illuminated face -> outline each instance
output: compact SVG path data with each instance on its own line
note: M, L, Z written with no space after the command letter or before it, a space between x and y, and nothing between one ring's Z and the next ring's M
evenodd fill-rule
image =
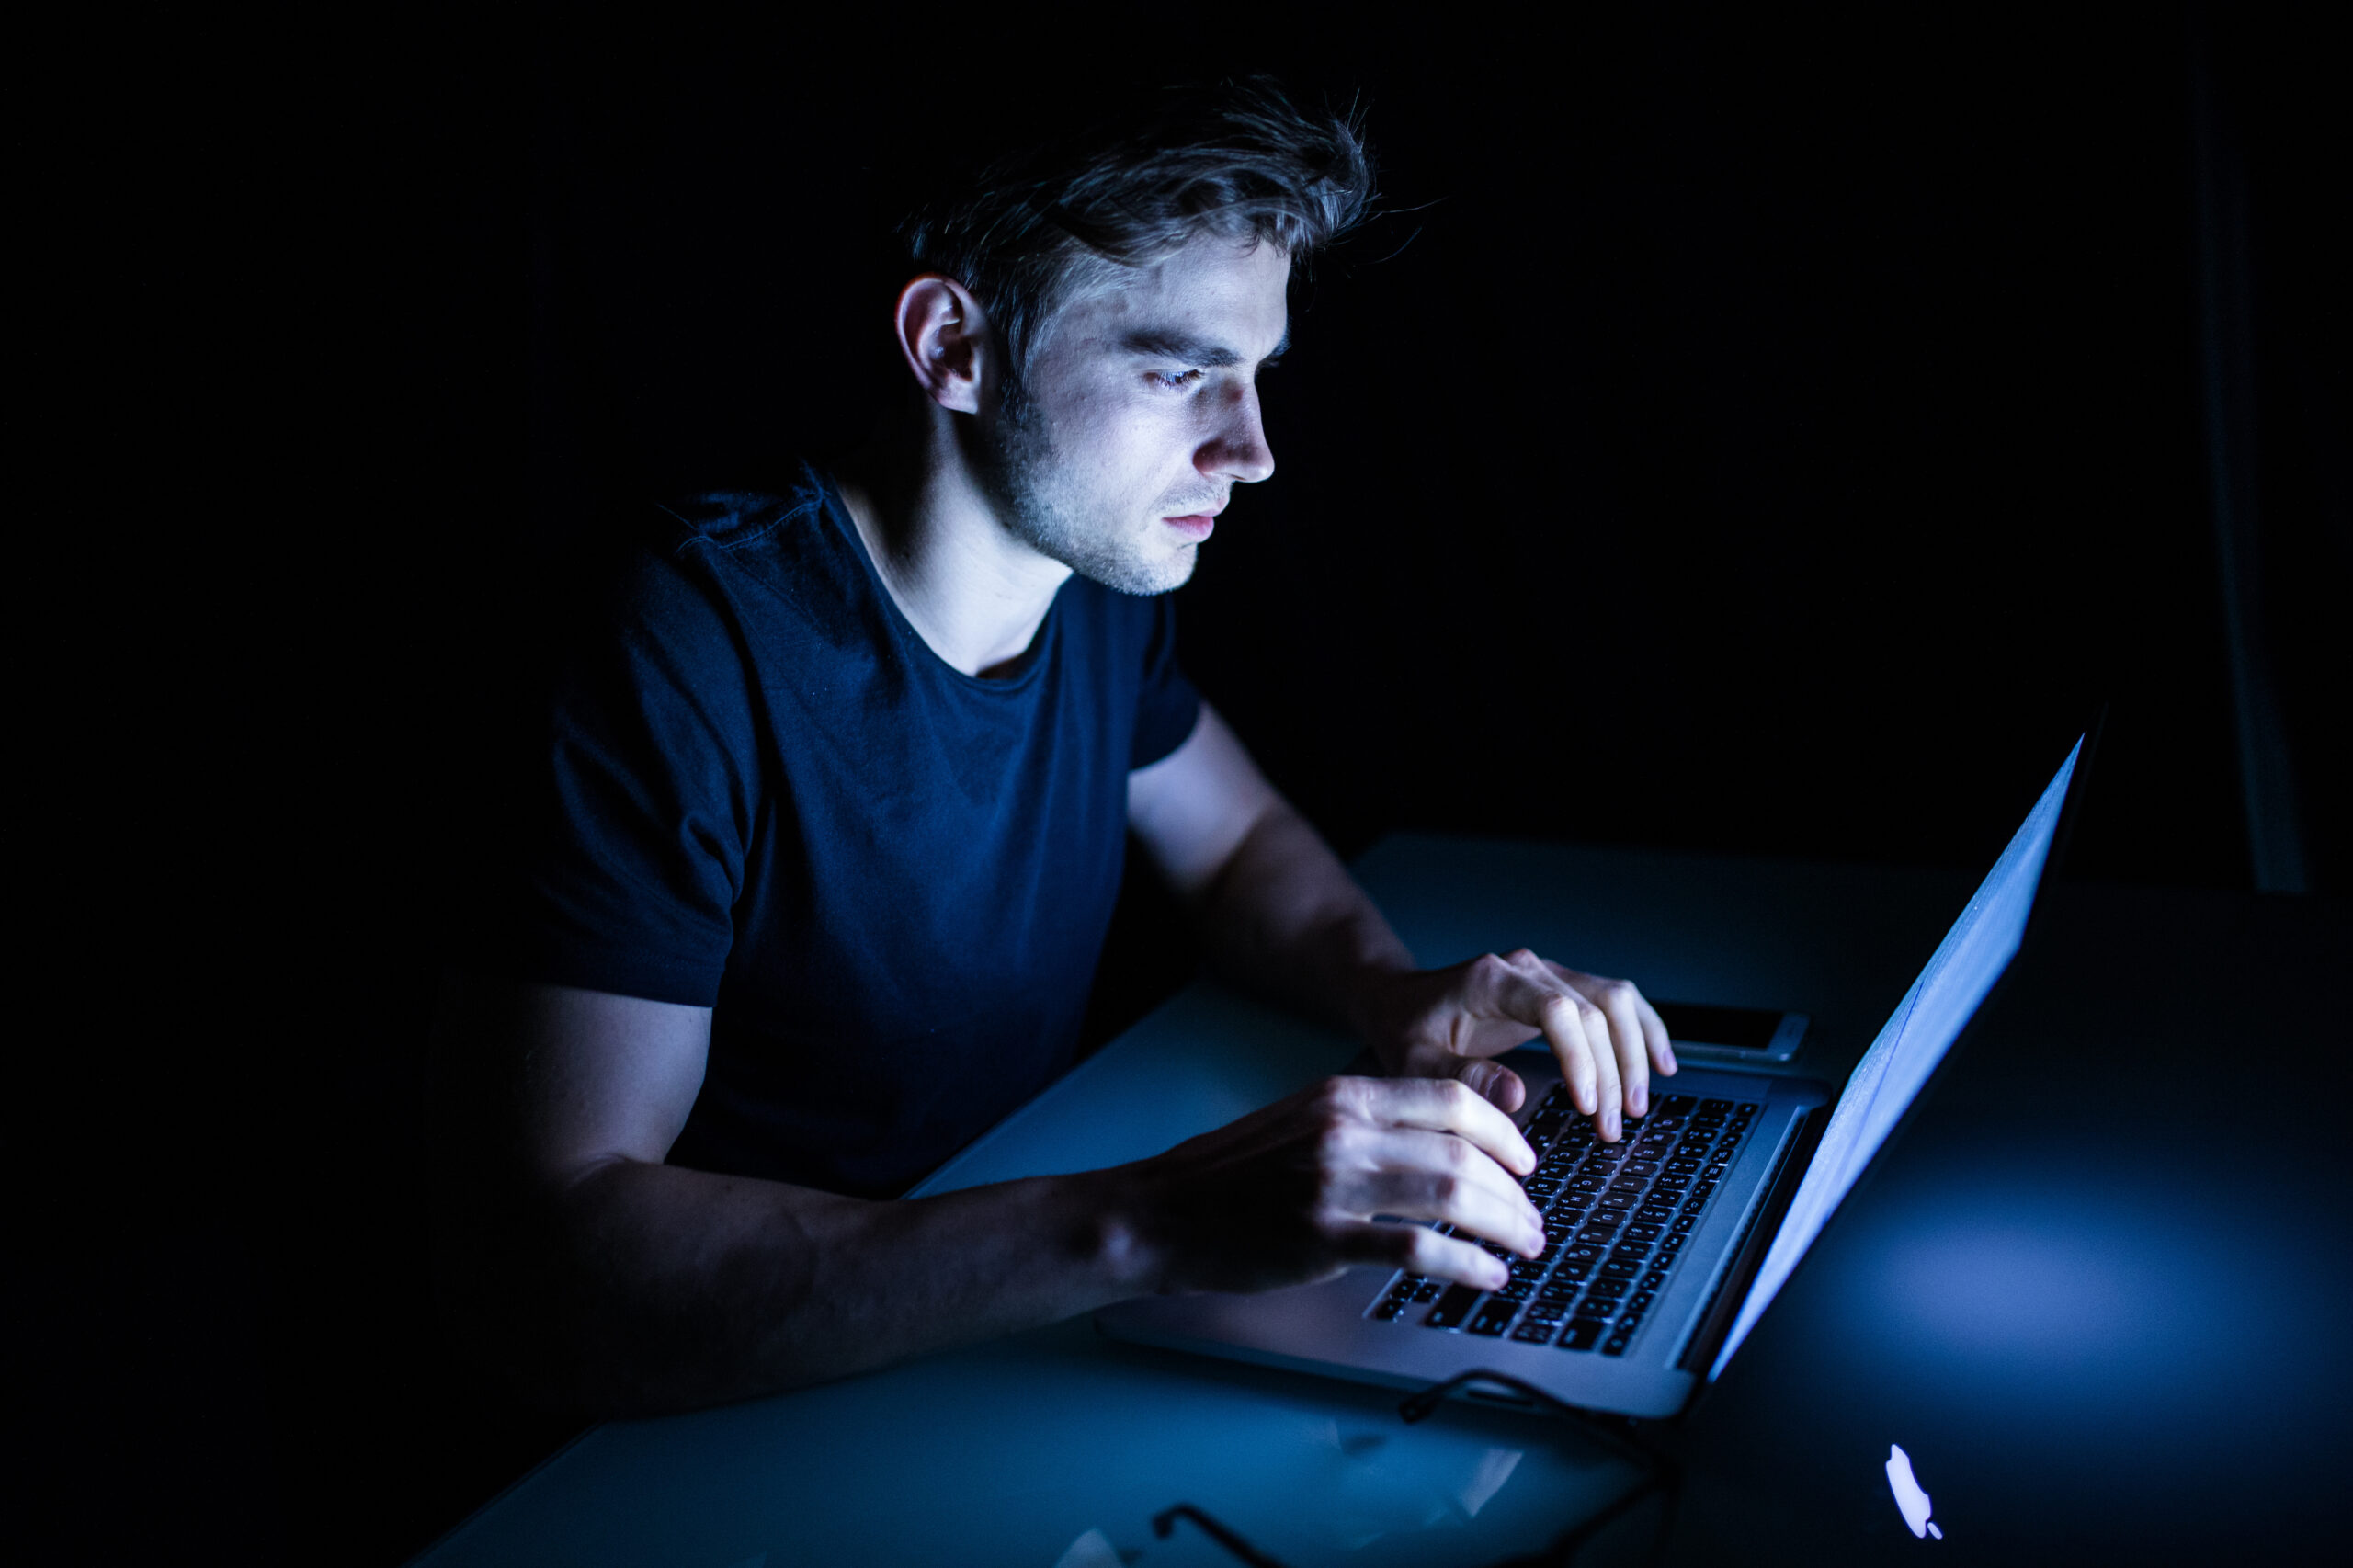
M1262 481L1274 472L1254 381L1285 347L1288 256L1275 247L1205 236L1110 290L1081 296L1049 322L1030 366L1022 407L984 426L983 472L1006 527L1037 551L1121 593L1157 594L1185 584L1234 483Z

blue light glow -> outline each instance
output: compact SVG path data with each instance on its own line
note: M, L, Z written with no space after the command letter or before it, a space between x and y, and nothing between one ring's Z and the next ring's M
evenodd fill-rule
M1983 1001L2018 948L2082 744L2080 740L1853 1073L1775 1240L1708 1375L1717 1378Z

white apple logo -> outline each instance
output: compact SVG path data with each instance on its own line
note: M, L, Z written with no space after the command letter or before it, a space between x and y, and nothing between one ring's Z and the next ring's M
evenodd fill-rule
M1930 1520L1932 1500L1915 1479L1908 1455L1898 1446L1891 1445L1890 1456L1884 1466L1893 1493L1907 1526L1915 1538L1931 1537L1942 1539L1941 1529Z

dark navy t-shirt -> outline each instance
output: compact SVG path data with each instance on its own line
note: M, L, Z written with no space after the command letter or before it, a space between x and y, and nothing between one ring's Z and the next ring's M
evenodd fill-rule
M511 976L714 1008L707 1076L671 1163L872 1196L898 1193L1068 1066L1122 870L1127 773L1172 753L1193 730L1200 702L1174 661L1172 605L1073 578L1062 587L1023 661L1005 678L972 678L938 658L883 588L832 483L810 468L790 494L716 494L663 510L663 537L631 561L613 616L571 666L516 847L522 862L483 926L475 962Z

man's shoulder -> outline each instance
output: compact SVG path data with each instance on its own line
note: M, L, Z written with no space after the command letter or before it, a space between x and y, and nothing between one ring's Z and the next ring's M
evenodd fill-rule
M651 506L621 582L626 617L692 615L699 609L729 622L756 622L774 633L778 618L835 631L843 619L862 619L863 572L835 510L837 505L831 485L817 470L804 463L798 482L771 489L712 490L665 499Z
M813 472L801 483L772 490L715 490L666 499L655 505L648 542L665 555L707 551L733 555L779 542L782 537L820 521L828 499L824 484Z
M824 471L805 460L794 460L774 476L778 483L759 487L714 488L665 497L652 506L637 540L655 553L674 558L699 557L748 564L780 549L829 542L831 514L839 505L837 489Z

